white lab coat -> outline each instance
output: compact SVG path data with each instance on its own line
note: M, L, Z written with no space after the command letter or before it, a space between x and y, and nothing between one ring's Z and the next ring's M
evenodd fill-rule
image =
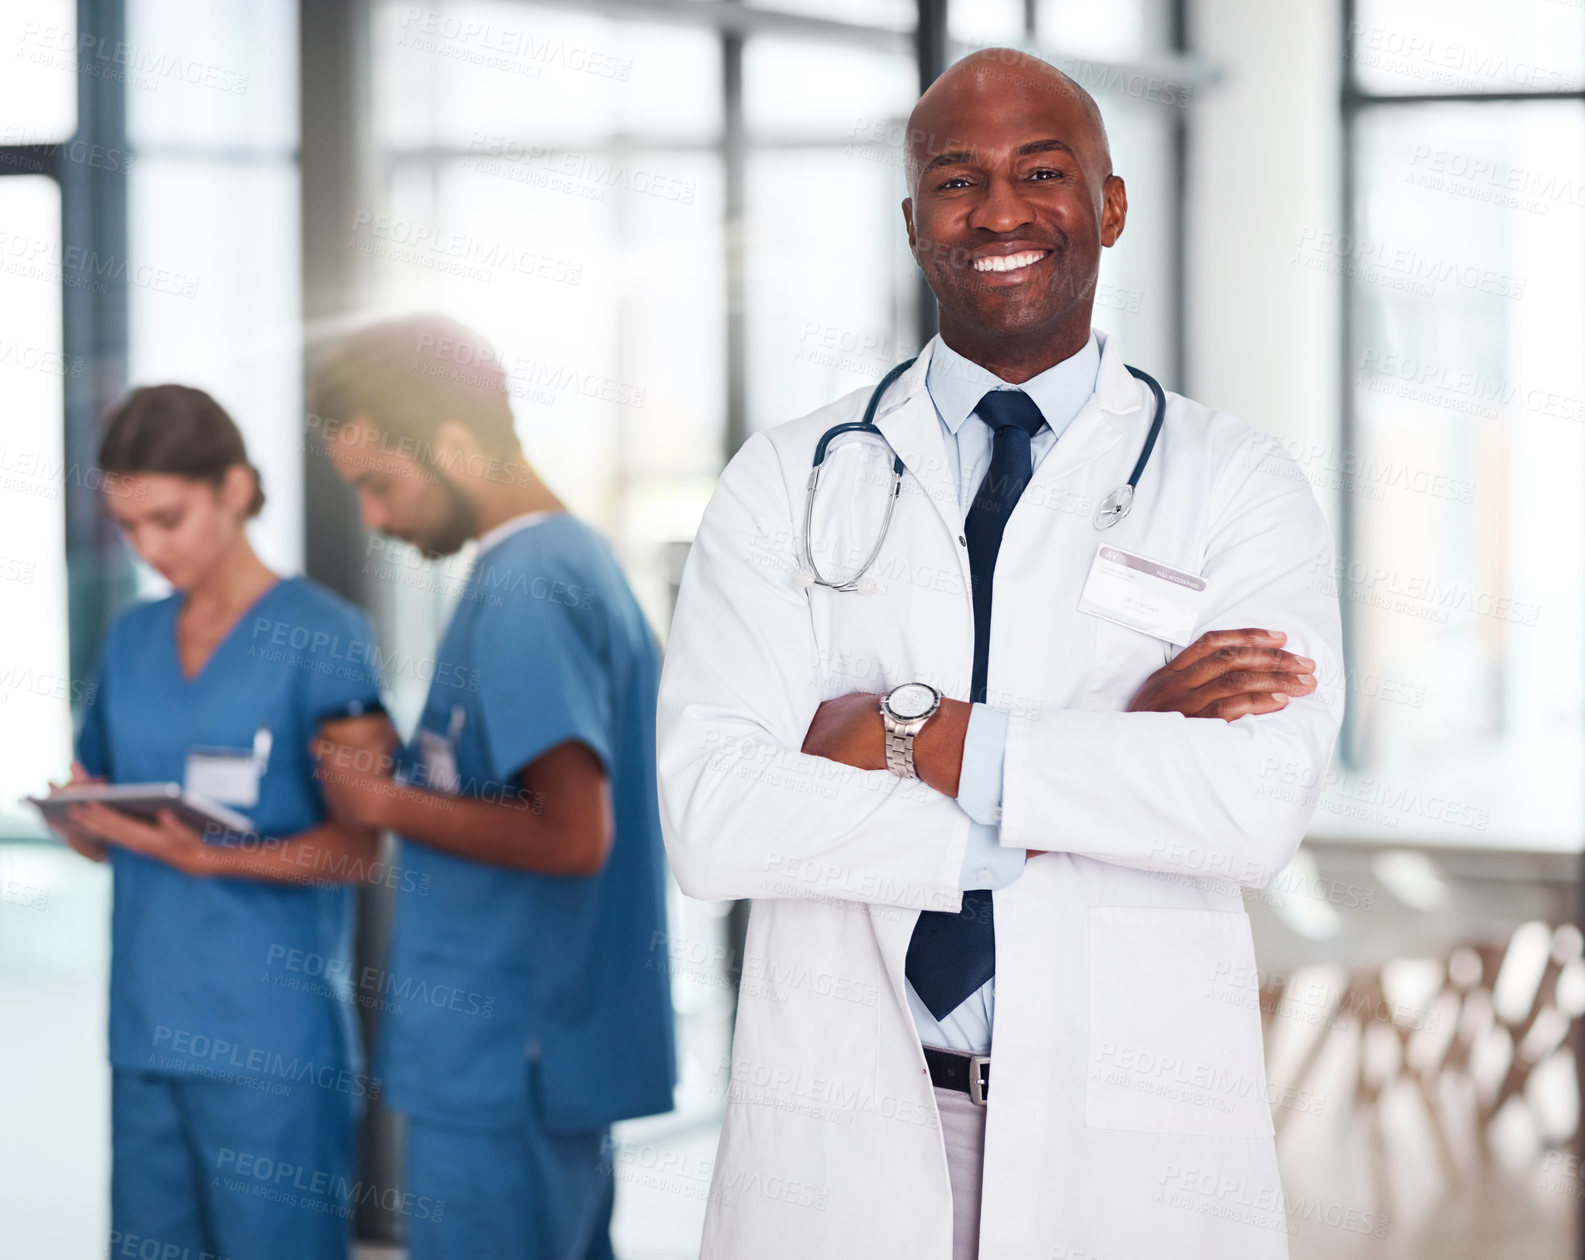
M1105 337L1095 394L1039 467L1008 523L998 558L989 659L989 702L1009 709L1000 843L1045 851L994 897L998 979L982 1204L980 1260L1251 1260L1286 1256L1286 1228L1263 1065L1254 952L1239 885L1266 885L1300 844L1342 717L1340 688L1235 723L1123 711L1145 678L1176 651L1159 639L1076 611L1081 588L1102 541L1202 576L1209 586L1195 635L1215 628L1280 628L1326 679L1342 677L1331 537L1305 478L1275 440L1234 418L1169 393L1164 426L1131 515L1104 534L1092 526L1095 504L1127 478L1149 429L1152 399ZM839 593L799 582L804 494L816 438L831 425L860 419L868 389L748 440L722 473L686 565L660 687L658 781L665 844L680 888L698 898L752 898L728 1099L704 1234L704 1260L949 1260L950 1188L933 1096L904 993L904 956L919 909L955 909L970 820L955 800L884 771L855 771L797 751L821 700L920 679L961 700L969 695L973 640L968 558L940 425L924 385L930 346L883 401L876 422L909 469L870 593Z

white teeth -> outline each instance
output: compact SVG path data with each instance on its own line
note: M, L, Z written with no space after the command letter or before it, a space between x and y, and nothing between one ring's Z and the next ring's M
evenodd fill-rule
M1030 265L1044 257L1048 251L1027 251L1005 256L988 256L974 260L973 267L977 272L1005 272L1015 270Z

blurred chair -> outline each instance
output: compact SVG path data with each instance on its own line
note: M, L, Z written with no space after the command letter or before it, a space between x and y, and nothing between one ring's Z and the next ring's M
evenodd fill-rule
M1522 924L1505 943L1465 943L1440 957L1395 959L1368 967L1306 967L1267 979L1260 989L1260 1008L1269 1051L1274 1123L1280 1135L1319 1098L1367 1121L1374 1147L1390 1160L1388 1096L1409 1086L1422 1101L1446 1187L1451 1190L1488 1172L1494 1159L1512 1173L1571 1143L1578 1125L1581 1100L1572 1041L1585 1006L1585 937L1575 925Z

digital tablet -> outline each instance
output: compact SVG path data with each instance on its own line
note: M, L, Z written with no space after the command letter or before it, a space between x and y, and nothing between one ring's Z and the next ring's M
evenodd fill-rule
M83 784L67 788L47 797L30 796L25 799L38 808L50 824L63 825L67 822L66 809L75 804L101 803L143 821L154 823L160 810L171 810L188 826L207 838L230 834L251 835L255 831L249 820L231 809L200 796L186 792L176 783L146 783L142 784Z

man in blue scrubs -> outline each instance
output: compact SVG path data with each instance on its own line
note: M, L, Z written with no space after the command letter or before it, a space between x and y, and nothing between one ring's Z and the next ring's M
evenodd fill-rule
M612 1167L604 1146L612 1121L669 1110L675 1067L667 973L647 966L654 932L664 931L664 867L656 798L654 722L659 668L656 642L608 546L596 532L571 515L526 463L514 431L504 375L488 346L467 328L434 316L365 328L339 344L316 376L316 424L338 472L357 492L367 526L441 557L477 538L478 554L435 657L434 680L398 786L327 751L321 761L336 816L402 833L402 863L428 891L401 897L395 920L385 1020L377 1062L391 1105L408 1116L408 1191L445 1204L444 1213L409 1222L412 1258L494 1256L595 1260L611 1256Z

